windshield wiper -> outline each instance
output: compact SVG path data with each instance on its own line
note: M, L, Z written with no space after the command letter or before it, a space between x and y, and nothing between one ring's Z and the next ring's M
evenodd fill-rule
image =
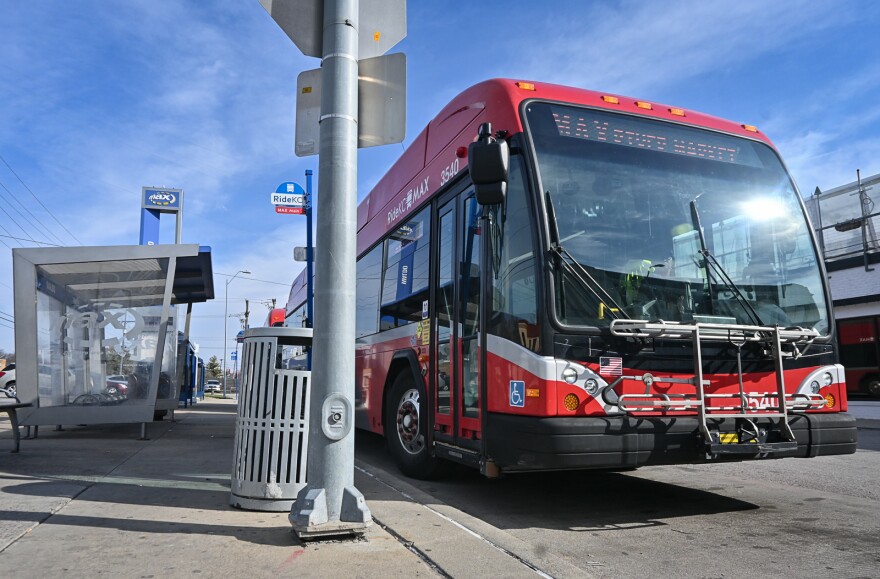
M622 314L628 318L622 307L615 301L604 287L588 272L586 268L563 247L559 235L559 226L556 221L556 210L550 197L550 191L546 191L545 198L547 206L547 217L550 227L550 233L554 236L554 241L551 245L550 251L554 252L559 257L559 261L572 278L576 279L581 286L589 292L602 304L610 305L609 312L614 319L618 318L617 313Z
M713 276L710 271L710 267L743 308L746 313L756 325L763 326L763 322L753 307L720 263L708 248L697 207L697 199L703 194L700 194L690 201L690 207L693 224L697 232L701 248L699 252L702 257L701 264L706 272L709 294L710 313L714 313L714 301L712 294Z
M607 309L613 318L617 319L619 314L629 318L623 309L604 288L587 270L583 265L579 262L562 246L553 204L548 190L546 194L547 215L551 234L555 239L551 246L551 250L560 258L560 262L573 279L577 280L583 288L590 293L602 304L611 305Z
M624 310L611 296L604 288L587 270L583 265L579 262L562 246L558 243L554 243L551 249L554 253L560 257L560 262L568 273L575 279L602 304L611 305L606 309L614 319L618 319L620 314L629 320L629 317Z

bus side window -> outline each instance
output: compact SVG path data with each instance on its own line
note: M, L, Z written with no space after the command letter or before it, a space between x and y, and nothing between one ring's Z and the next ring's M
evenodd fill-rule
M502 225L501 254L498 275L490 275L492 286L492 315L489 320L489 332L520 344L534 351L538 351L540 347L535 276L535 257L533 247L533 222L529 206L521 155L511 155L506 205Z
M421 321L424 302L428 300L429 290L430 234L430 207L427 207L401 225L385 242L385 263L383 275L380 317L380 330L391 328Z
M361 258L357 264L357 280L356 297L357 301L356 316L356 336L360 337L376 333L379 329L378 313L379 307L379 295L381 287L383 244L379 244Z

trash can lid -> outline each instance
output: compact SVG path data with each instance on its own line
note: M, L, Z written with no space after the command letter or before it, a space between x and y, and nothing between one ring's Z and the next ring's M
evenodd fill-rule
M245 334L245 340L252 338L277 338L286 345L311 345L313 334L313 328L268 327L249 328Z

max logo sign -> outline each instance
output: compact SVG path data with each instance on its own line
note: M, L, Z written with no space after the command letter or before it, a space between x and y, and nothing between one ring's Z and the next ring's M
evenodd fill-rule
M176 200L176 196L170 192L156 192L148 196L148 200L151 204L164 206L171 205L175 204Z
M62 330L63 334L63 340L74 350L88 350L93 341L99 340L102 347L109 348L116 348L122 344L122 338L130 341L139 336L145 327L144 319L138 311L133 309L120 309L79 312L75 311L57 320L52 331Z

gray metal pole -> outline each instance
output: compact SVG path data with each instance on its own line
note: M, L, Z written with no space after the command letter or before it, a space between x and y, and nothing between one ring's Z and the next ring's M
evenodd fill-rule
M227 395L227 377L226 373L227 345L228 307L228 285L240 274L250 275L250 270L239 270L229 279L225 283L225 293L224 326L224 330L222 367L223 371L223 398L226 399Z
M224 318L224 329L222 366L223 378L223 399L225 400L227 396L226 358L227 338L228 312L228 288L229 284L235 276L232 278L225 281L225 296L224 303L225 301ZM234 274L238 276L238 273Z
M289 516L297 536L304 539L363 532L373 519L362 495L354 486L354 441L353 430L356 258L356 240L358 69L358 0L325 0L324 17L319 162L320 179L318 192L321 208L318 216L317 239L314 345L308 464L308 484L299 494Z

